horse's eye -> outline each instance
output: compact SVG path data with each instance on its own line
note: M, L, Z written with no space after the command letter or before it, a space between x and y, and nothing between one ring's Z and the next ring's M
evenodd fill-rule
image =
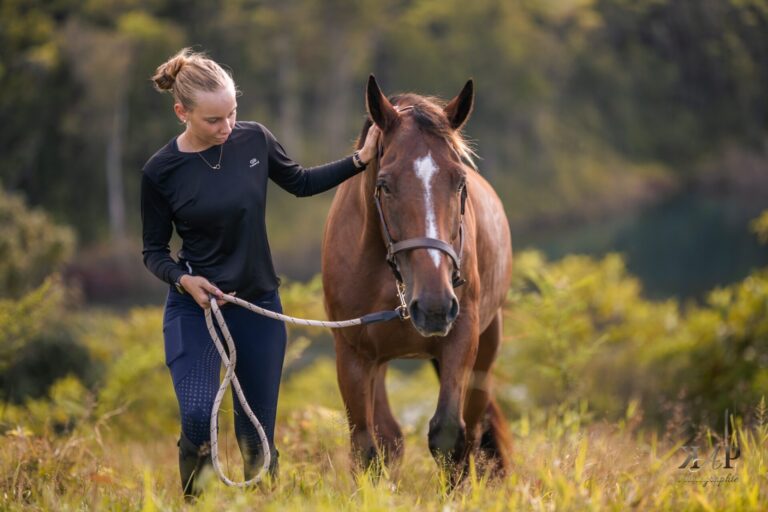
M459 184L457 188L457 191L461 192L466 186L466 178L464 178L462 177L459 182Z
M378 180L376 186L385 194L390 194L391 192L386 181L382 180Z

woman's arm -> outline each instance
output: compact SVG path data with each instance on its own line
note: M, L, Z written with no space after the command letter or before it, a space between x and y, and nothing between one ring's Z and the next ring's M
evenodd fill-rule
M265 129L269 166L269 177L282 188L295 195L301 197L308 196L323 192L332 188L364 169L356 166L352 156L330 163L310 168L303 168L289 157L282 146L269 131ZM375 154L379 130L374 124L367 134L366 140L358 155L363 164L367 164Z
M141 184L141 209L143 244L143 260L146 267L159 279L170 284L176 284L185 273L171 257L169 243L173 232L172 221L172 215L170 207L165 199L156 188L154 183L143 173Z

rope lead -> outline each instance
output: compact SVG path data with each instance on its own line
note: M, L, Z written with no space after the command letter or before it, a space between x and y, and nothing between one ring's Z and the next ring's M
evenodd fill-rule
M205 320L209 333L225 367L225 373L214 400L210 424L211 454L214 470L223 483L229 486L243 488L259 482L268 469L272 456L264 429L248 404L235 373L236 351L233 340L215 297L210 295L210 308L205 309ZM223 472L218 455L218 413L226 391L231 383L238 400L251 423L257 430L264 453L264 461L258 473L252 478L243 482L233 482ZM398 310L371 313L359 318L342 321L326 321L302 319L274 312L228 294L224 294L221 298L227 302L241 306L263 316L298 325L334 328L342 328L392 320L402 318ZM213 322L214 316L227 344L227 350L225 350Z

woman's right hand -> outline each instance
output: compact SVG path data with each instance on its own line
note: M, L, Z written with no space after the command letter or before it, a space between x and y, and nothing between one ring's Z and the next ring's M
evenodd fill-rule
M213 295L217 297L217 304L221 306L227 302L220 298L224 293L202 276L194 276L186 274L180 278L179 283L184 289L196 302L201 308L205 309L210 308L209 296Z

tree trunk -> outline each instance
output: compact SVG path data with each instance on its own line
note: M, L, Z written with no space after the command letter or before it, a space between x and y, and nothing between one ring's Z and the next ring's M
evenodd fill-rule
M300 100L299 79L295 53L287 34L281 34L276 41L276 49L277 57L275 61L277 66L278 102L278 123L279 137L281 142L291 157L295 159L302 158L300 115Z
M107 146L106 157L106 175L109 221L111 239L115 243L121 243L125 240L126 232L124 191L122 173L122 151L127 113L126 102L127 97L124 91L119 91L113 116L111 129Z

